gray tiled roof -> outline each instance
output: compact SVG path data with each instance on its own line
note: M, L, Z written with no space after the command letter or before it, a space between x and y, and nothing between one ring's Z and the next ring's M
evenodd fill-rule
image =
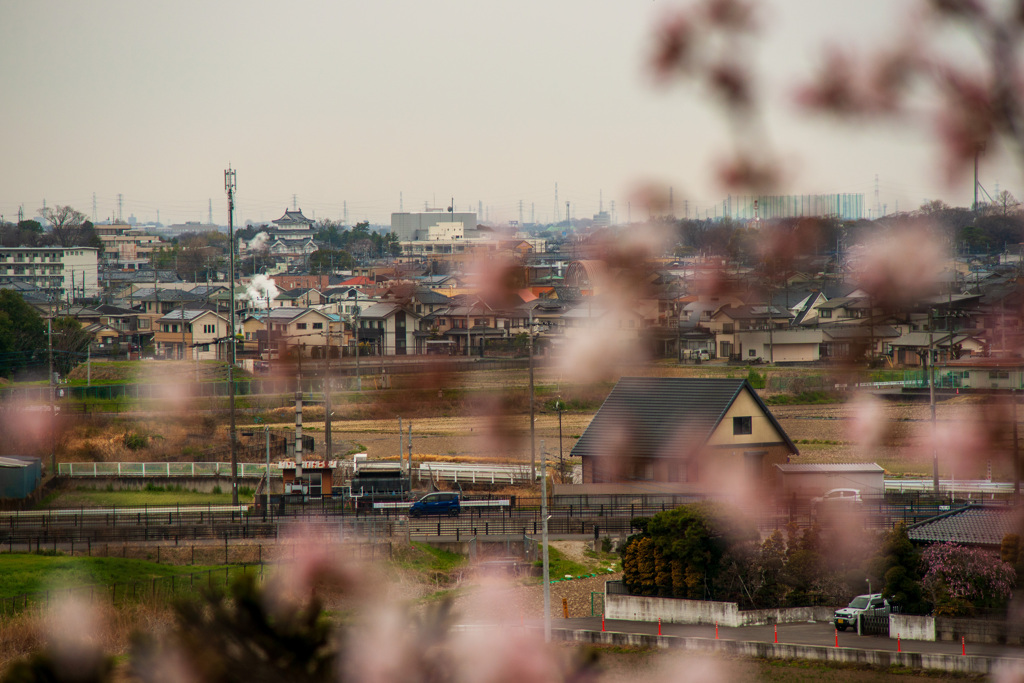
M641 458L674 455L704 446L726 412L742 391L748 390L794 453L798 450L748 383L741 379L669 378L623 377L615 386L573 449L573 456L609 457L626 455L621 449L628 448L628 456Z
M1023 531L1020 512L1007 507L995 507L969 506L969 507L944 514L908 527L908 536L912 541L929 543L936 542L952 542L965 545L999 546L1006 535L1012 533L1019 534Z

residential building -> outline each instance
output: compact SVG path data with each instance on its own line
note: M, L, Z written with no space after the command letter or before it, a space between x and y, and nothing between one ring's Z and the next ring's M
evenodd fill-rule
M194 360L215 359L219 357L219 342L229 338L229 323L228 319L210 310L179 308L168 313L157 319L153 336L156 356L167 359Z
M98 249L91 247L0 247L0 277L15 282L23 282L37 286L53 299L62 300L97 297L100 293L98 278Z
M747 380L680 378L624 377L617 383L573 449L572 455L583 459L583 484L607 484L606 488L592 487L594 492L643 491L723 493L743 490L751 493L774 482L775 466L798 454L796 447Z
M397 303L389 302L381 302L365 307L356 318L357 325L356 334L360 344L368 343L379 355L404 355L417 351L415 332L419 327L420 315Z

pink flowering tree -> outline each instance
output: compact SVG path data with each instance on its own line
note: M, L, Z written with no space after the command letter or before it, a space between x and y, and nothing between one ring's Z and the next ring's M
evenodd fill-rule
M977 609L1003 608L1010 599L1016 577L1013 567L992 554L979 549L952 543L930 545L921 556L927 570L922 582L935 607L935 616L969 616Z

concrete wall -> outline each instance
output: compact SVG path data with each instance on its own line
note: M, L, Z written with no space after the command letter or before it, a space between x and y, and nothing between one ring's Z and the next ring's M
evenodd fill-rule
M997 657L910 653L897 653L889 651L788 644L775 644L764 642L721 640L692 637L661 636L625 633L555 629L551 632L554 639L567 641L609 645L638 647L679 648L684 650L733 656L775 659L795 659L886 668L897 666L915 670L927 669L937 671L978 674L992 674L1003 662Z
M941 641L960 641L962 637L969 643L1005 644L1015 646L1024 646L1024 623L1014 622L1007 620L994 620L937 618L935 622L935 639Z
M936 641L936 621L934 617L894 614L890 614L889 621L889 638L898 638L908 640Z
M703 601L610 594L605 594L604 615L606 619L619 619L637 621L655 622L660 619L665 623L694 624L717 624L732 627L741 626L814 621L829 622L833 615L833 610L826 607L803 607L740 611L736 602Z

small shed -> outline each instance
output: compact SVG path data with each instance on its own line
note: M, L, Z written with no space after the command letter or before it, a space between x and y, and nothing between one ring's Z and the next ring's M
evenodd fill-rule
M801 498L819 496L832 489L843 488L857 489L863 495L884 495L884 469L876 463L845 463L843 464L776 464L779 489L784 497L794 496Z
M333 483L333 472L337 465L337 461L305 460L301 463L301 475L299 471L299 464L293 460L281 461L278 465L282 472L284 491L285 495L296 494L301 494L303 498L316 499L323 498L325 490L330 498Z
M25 499L37 488L41 480L41 461L38 457L26 456L0 456L0 498Z

